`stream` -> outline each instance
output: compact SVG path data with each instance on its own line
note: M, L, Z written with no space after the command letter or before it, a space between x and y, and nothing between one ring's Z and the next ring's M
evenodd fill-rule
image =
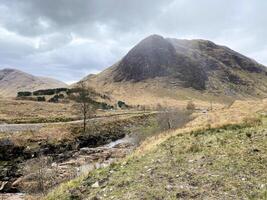
M109 166L112 163L124 157L128 154L133 151L136 146L136 142L134 138L127 135L124 138L113 141L105 145L94 148L87 148L89 147L82 148L78 151L72 152L73 154L70 158L61 162L54 162L48 167L47 171L53 171L54 175L56 178L57 184L64 182L79 176L84 175L95 169ZM0 192L0 200L25 200L25 194L21 193L10 193L2 194ZM23 177L19 177L15 186L26 185L32 182L33 173Z

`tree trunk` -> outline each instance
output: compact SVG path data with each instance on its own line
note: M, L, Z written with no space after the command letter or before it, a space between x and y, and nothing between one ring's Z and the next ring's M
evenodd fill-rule
M86 131L86 127L87 113L86 106L84 103L83 117L83 131L84 135Z
M83 132L85 135L86 129L86 115L84 115L83 126Z

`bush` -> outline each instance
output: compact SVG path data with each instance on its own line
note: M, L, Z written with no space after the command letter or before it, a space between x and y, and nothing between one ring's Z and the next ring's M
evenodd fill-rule
M64 94L60 94L59 93L58 98L63 99L64 99L65 95L64 97Z
M119 108L124 109L128 108L129 107L126 103L122 101L118 101L117 104Z
M192 113L188 111L175 109L170 110L166 109L165 110L161 110L160 113L157 114L157 122L159 127L161 131L167 131L165 130L180 128L192 119L191 116Z
M107 110L115 108L114 107L110 105L109 105L106 103L103 102L99 103L99 105L100 109Z
M59 95L57 95L53 96L50 100L49 98L49 102L56 103L60 102L59 101Z
M195 110L196 109L195 105L193 101L189 101L186 107L187 110Z
M37 101L46 101L45 97L43 96L38 96L37 99Z
M254 117L246 117L243 121L245 125L250 126L257 126L262 125L262 120L260 118Z
M44 95L51 95L55 94L55 91L53 89L50 89L46 90L38 90L33 92L34 97L35 96Z
M32 92L26 91L21 91L23 92L19 92L17 93L17 97L22 97L31 96L32 94Z
M69 89L67 88L54 88L56 89L52 89L38 90L33 92L33 95L37 96L42 95L52 95L57 94L61 92L67 92L67 94Z
M57 88L55 89L54 89L56 94L57 94L61 92L66 92L67 93L69 89L67 88Z

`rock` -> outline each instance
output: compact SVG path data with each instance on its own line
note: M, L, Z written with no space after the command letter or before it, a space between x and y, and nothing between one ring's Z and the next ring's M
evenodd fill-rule
M129 148L133 146L133 144L129 143L121 143L116 145L112 148Z
M3 191L8 182L7 181L1 182L0 180L0 191Z
M54 162L54 163L51 164L51 167L57 167L58 165L58 164Z
M173 186L171 185L167 185L166 187L166 191L167 190L169 191L173 189Z
M19 178L15 181L12 183L12 187L18 187L21 183L23 180L23 178L21 177Z
M91 148L85 147L86 148L81 148L80 151L81 154L89 154L94 152Z
M15 188L13 187L12 186L12 182L10 181L0 181L0 192L3 193L15 193L19 191Z
M94 188L98 188L99 186L99 182L97 181L90 187Z

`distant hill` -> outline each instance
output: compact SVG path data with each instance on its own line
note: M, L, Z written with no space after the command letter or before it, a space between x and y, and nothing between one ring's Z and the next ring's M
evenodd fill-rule
M51 78L41 77L34 76L18 70L14 69L2 69L4 70L0 70L0 96L7 97L13 97L17 95L17 92L22 91L35 91L41 89L46 89L63 87L67 87L67 84L66 84L62 82Z
M127 53L120 61L104 71L96 75L82 79L95 88L110 93L114 96L136 104L148 101L147 103L165 98L165 100L189 99L194 98L206 100L208 98L220 100L224 99L255 98L262 98L267 96L267 71L266 67L249 58L234 51L227 47L218 45L210 41L204 40L184 40L169 38L164 38L158 35L152 35L143 40Z

